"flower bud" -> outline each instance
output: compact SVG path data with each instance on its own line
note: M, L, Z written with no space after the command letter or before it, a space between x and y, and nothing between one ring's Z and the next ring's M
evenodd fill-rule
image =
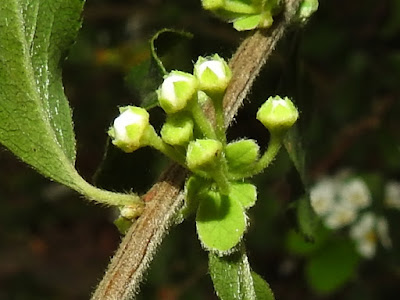
M157 91L158 99L161 106L164 110L168 114L177 112L185 108L187 104L193 97L197 91L197 81L195 77L191 74L179 71L173 71L166 75L162 84Z
M284 131L292 127L298 118L298 111L290 99L286 96L283 100L279 95L274 97L269 97L267 101L261 106L257 113L257 118L268 130L273 131Z
M206 170L215 166L215 164L219 161L222 150L222 145L220 141L209 139L197 139L197 140L190 142L188 147L186 159L189 169L194 170Z
M315 11L317 11L319 4L318 0L303 0L299 7L297 14L298 19L302 22L306 22Z
M144 145L142 140L146 130L150 126L149 121L149 114L145 109L138 107L130 106L120 108L120 114L114 121L113 125L107 133L112 137L112 143L126 152L132 152Z
M225 60L216 54L212 56L204 58L205 57L199 57L194 67L194 74L197 78L199 82L199 89L207 93L219 93L224 92L232 76L231 70Z
M143 211L143 206L137 206L127 205L125 206L120 208L120 215L125 218L131 220L141 215Z
M174 114L168 116L166 121L161 130L161 136L164 142L171 145L184 145L188 143L192 139L193 135L193 128L194 126L193 121L189 116L179 114L179 115Z

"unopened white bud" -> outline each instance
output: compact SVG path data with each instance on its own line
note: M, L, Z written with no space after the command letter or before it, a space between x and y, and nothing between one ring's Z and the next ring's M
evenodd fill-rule
M143 137L145 134L146 130L149 126L149 114L145 109L138 107L130 106L120 108L121 113L114 121L113 125L108 132L112 139L112 143L126 152L132 152L144 145L143 142Z
M179 71L172 71L165 77L163 82L157 91L158 98L160 105L166 113L170 114L180 111L185 108L190 100L194 97L197 92L197 79L191 74Z

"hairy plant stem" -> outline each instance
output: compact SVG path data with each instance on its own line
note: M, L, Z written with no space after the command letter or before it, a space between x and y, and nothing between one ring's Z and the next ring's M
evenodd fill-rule
M143 197L146 204L143 214L139 218L131 227L123 239L119 248L111 261L107 271L92 297L92 300L130 300L137 291L144 273L147 269L157 247L173 223L176 211L182 205L183 197L181 191L186 175L186 171L177 165L172 165L159 180ZM275 47L280 38L295 16L300 0L285 0L284 5L284 12L281 19L277 18L271 28L267 30L257 31L243 41L234 55L230 62L233 76L224 98L225 123L227 127L234 117L237 111L242 104L260 70Z

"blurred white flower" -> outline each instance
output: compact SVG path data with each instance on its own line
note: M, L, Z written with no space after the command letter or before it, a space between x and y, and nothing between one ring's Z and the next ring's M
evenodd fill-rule
M324 178L317 183L310 191L310 197L311 205L314 210L319 216L323 216L329 213L333 207L335 198L336 188L336 183L333 179L329 178Z
M354 178L344 183L340 191L340 200L347 205L350 205L354 207L354 209L359 210L368 206L371 204L371 194L367 185L362 179L358 178Z
M398 182L391 181L386 184L384 194L384 203L387 207L391 208L400 209L400 183Z
M377 246L378 240L380 240L383 246L387 248L391 247L391 241L388 234L388 227L386 219L382 217L376 217L372 212L368 212L363 214L359 220L351 227L350 232L350 237L355 241L358 252L363 256L367 258L371 258L375 255Z
M333 207L333 208L326 216L324 220L326 222L324 222L327 227L331 229L338 229L350 224L356 219L357 215L357 210L354 209L354 207L347 205L342 204L338 204Z

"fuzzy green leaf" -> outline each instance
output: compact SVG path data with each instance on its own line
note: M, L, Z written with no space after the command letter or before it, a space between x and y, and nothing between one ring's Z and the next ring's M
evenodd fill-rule
M0 142L22 160L44 175L76 190L89 198L102 202L125 205L132 202L139 202L139 198L134 195L122 195L100 190L87 183L77 172L74 166L75 160L75 140L70 108L63 89L60 66L81 25L81 16L84 0L8 0L0 2Z
M81 13L84 1L78 0L48 0L24 1L10 0L0 2L0 38L1 42L0 53L0 127L0 142L10 149L14 154L46 176L58 181L71 185L75 176L73 166L75 159L75 142L70 109L63 91L61 76L60 61L64 59L67 50L73 42L81 24Z
M225 196L222 196L218 193L214 191L210 191L207 193L202 195L196 217L196 226L199 237L203 245L206 249L225 253L232 249L232 247L236 246L242 238L244 232L246 227L246 218L243 207L240 202Z
M251 276L252 274L254 288L257 300L275 300L274 294L273 293L270 287L266 281L260 276L256 273L255 272L251 272Z
M237 252L227 256L220 257L213 253L209 253L209 271L218 297L222 300L274 300L273 294L267 283L258 275L251 271L246 254L243 252Z
M243 206L244 208L248 208L253 206L255 203L257 196L257 192L256 187L252 184L238 182L240 183L232 183L231 186L231 190L229 194L229 197L235 200L240 202Z
M259 154L259 145L253 140L246 139L233 142L228 144L225 150L225 156L227 160L230 172L234 174L238 174L245 173L252 165L258 158Z

